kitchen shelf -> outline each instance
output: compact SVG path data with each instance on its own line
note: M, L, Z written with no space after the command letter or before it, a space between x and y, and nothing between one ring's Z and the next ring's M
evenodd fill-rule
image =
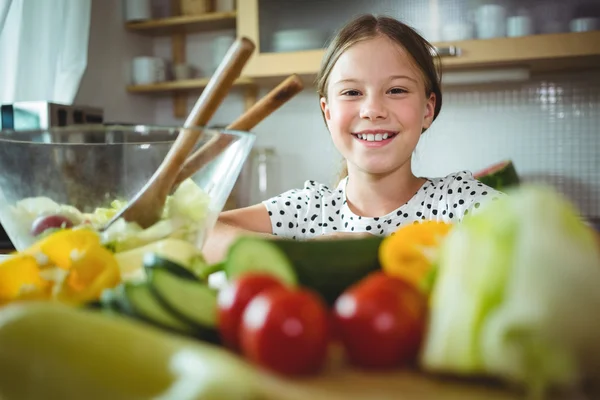
M193 33L219 30L232 29L236 29L236 23L237 11L229 12L217 12L202 14L191 16L180 16L158 19L135 22L131 22L124 24L127 30L152 36L165 36L180 33Z
M452 46L460 50L460 56L445 56L441 58L444 71L517 66L527 67L533 71L545 71L574 70L584 68L598 68L600 64L600 31L587 32L543 34L520 37L502 38L431 43L440 49ZM252 58L245 70L245 75L256 79L278 76L285 76L295 73L302 75L313 76L317 73L324 53L323 49L305 51L274 53L260 52Z
M145 93L147 94L154 93L158 94L168 92L180 92L201 90L205 88L209 82L209 78L202 78L198 79L182 80L163 82L144 85L131 85L127 86L127 91L131 93ZM234 86L249 86L254 84L254 80L245 77L241 77L234 82Z

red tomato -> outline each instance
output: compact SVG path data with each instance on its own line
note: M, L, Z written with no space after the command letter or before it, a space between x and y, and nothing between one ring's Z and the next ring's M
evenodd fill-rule
M338 298L334 305L334 316L336 328L349 360L355 366L367 368L389 368L414 361L418 353L424 333L426 317L426 298L420 291L401 279L390 277L378 272L371 275L351 287Z
M219 292L217 300L218 308L218 327L223 344L232 350L239 351L240 347L239 342L239 331L243 312L249 302L258 294L264 290L275 287L283 287L283 284L276 278L270 275L258 273L252 273L240 277L224 288Z
M244 313L241 330L241 344L244 355L253 362L272 371L286 375L304 375L318 372L326 361L329 337L329 323L327 307L319 296L306 289L287 289L275 288L263 292L254 298L248 305Z

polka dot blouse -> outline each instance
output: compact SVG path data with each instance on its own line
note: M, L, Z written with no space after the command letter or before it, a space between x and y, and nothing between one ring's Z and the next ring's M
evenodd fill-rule
M448 222L460 222L465 215L476 210L486 201L498 198L503 194L477 181L470 172L463 171L440 178L429 179L408 202L386 215L379 217L362 217L353 213L347 205L345 190L347 179L342 180L335 190L314 181L307 181L302 189L293 189L263 202L270 216L273 234L294 239L305 239L329 233L344 232L368 232L376 235L387 236L403 225L422 220L434 220Z

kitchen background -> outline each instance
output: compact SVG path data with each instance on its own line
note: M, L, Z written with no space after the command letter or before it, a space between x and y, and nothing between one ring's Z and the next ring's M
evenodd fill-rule
M476 171L503 160L511 159L523 181L548 181L571 198L587 217L600 218L600 69L595 68L575 71L527 74L517 79L502 79L502 70L496 74L496 82L470 83L445 86L442 112L432 127L423 137L415 153L414 172L419 175L441 176L457 170ZM396 17L415 27L430 41L467 39L479 35L498 36L549 33L600 29L600 0L581 0L566 2L558 0L499 1L471 0L258 0L260 12L260 51L287 51L303 44L317 48L323 46L328 36L346 20L361 12L381 13ZM153 56L171 60L172 42L169 36L150 36L126 30L124 24L143 0L92 0L87 65L74 103L103 108L104 121L164 125L182 124L185 118L175 117L173 100L168 93L128 93L124 88L132 83L132 62L138 56ZM258 154L248 166L253 176L251 185L238 192L237 205L245 205L301 185L309 178L334 185L341 161L332 144L321 116L315 89L306 78L306 89L254 129L257 135L257 150L266 149L267 187L260 190L256 177ZM196 77L208 76L237 32L234 28L189 34L186 39L187 64L193 66ZM210 125L227 125L244 111L244 87L235 87L214 117ZM151 0L152 8L144 11L153 19L168 17L170 12L169 0ZM188 95L188 111L197 97L197 91ZM262 97L272 86L259 87L258 97ZM309 28L299 38L293 30ZM231 7L227 1L217 0L221 7ZM493 6L482 11L481 6Z

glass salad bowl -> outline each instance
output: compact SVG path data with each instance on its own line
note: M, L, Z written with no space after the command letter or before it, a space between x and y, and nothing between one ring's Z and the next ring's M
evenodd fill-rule
M30 131L0 131L0 221L17 251L22 251L51 232L66 227L101 227L142 188L158 168L180 131L178 127L101 125L80 125L76 126ZM119 220L101 234L103 244L117 252L139 247L164 238L182 239L200 249L205 239L206 232L212 229L230 194L255 141L253 133L226 130L204 129L196 149L218 136L229 136L229 145L215 158L190 178L180 184L167 200L161 220L145 230L134 223Z

